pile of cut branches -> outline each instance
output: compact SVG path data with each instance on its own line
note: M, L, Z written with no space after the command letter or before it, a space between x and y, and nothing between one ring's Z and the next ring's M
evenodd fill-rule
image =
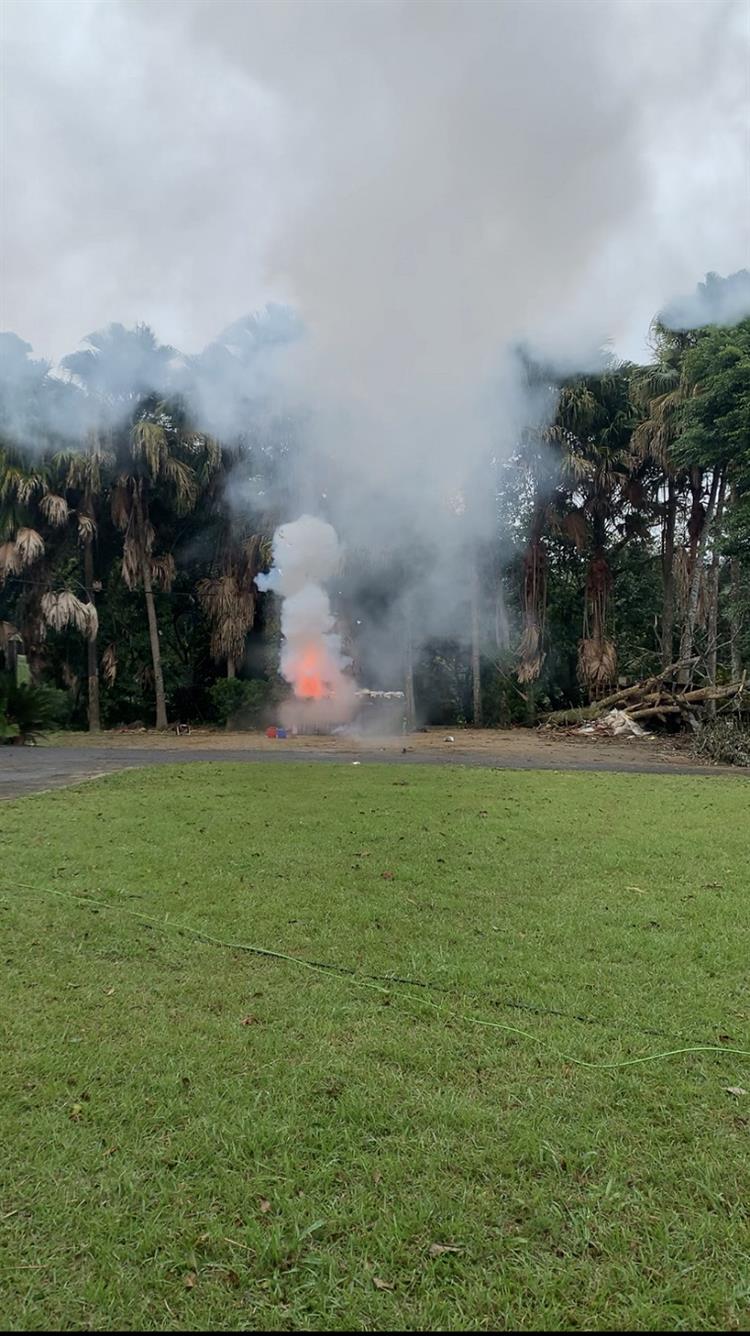
M545 716L543 723L545 727L573 727L603 718L612 710L622 711L631 720L652 726L659 723L677 722L695 730L712 707L710 702L721 702L723 706L741 707L746 689L745 674L740 681L719 685L705 685L698 687L678 682L678 678L694 669L696 660L675 662L659 673L598 700L587 707L555 711Z

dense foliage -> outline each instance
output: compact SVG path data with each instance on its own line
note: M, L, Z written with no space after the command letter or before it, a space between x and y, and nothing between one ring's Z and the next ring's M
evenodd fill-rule
M283 690L278 674L279 622L273 595L259 593L254 577L269 566L272 529L284 517L284 487L293 474L299 424L273 410L263 358L300 334L290 316L274 311L235 326L229 339L193 359L181 358L144 327L113 326L93 336L54 373L15 335L0 336L0 666L6 669L5 701L20 658L34 681L64 691L65 711L73 725L94 727L185 720L262 724ZM649 366L603 362L601 372L562 378L526 358L526 374L548 393L554 414L545 426L523 434L511 459L495 470L496 537L472 548L471 608L458 638L404 646L403 665L419 718L436 723L529 724L544 710L602 696L622 677L634 679L680 660L678 678L738 679L750 653L750 318L733 326L677 331L656 320ZM224 382L243 401L243 431L227 424L226 439L200 419L201 385L218 361ZM345 595L336 608L345 642L357 661L357 622ZM6 708L1 716L6 741L19 734ZM341 578L344 591L357 587L356 569ZM351 553L350 565L367 569L369 558Z

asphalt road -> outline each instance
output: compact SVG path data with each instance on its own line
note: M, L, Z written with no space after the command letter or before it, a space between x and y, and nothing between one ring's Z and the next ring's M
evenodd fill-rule
M529 756L463 752L459 747L449 753L441 752L316 751L279 747L279 751L232 749L190 750L186 748L153 749L92 747L6 747L0 747L0 798L12 798L59 787L123 770L158 765L228 762L235 763L294 762L341 764L376 764L465 765L492 768L531 770L555 770L743 777L742 773L727 767L708 767L678 766L634 758L632 762L578 757L573 752L562 761L559 754L547 758L530 752Z

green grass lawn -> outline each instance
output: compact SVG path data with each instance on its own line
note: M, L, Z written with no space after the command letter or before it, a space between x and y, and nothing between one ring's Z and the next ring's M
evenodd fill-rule
M0 1075L0 1317L14 1330L494 1330L750 1330L750 1093L750 1059L727 1053L682 1056L614 1071L580 1068L559 1053L602 1064L698 1042L750 1049L750 787L746 780L514 772L432 767L192 765L129 774L0 806L0 922L4 968ZM427 983L368 989L349 978L243 952L137 918L133 913L320 962ZM528 1030L542 1043L467 1020L467 1016Z

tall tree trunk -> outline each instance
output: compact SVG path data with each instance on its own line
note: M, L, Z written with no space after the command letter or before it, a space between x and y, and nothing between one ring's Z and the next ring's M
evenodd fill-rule
M716 685L718 661L718 616L720 569L718 537L716 531L721 521L724 506L725 488L725 479L722 479L717 500L712 557L708 583L709 601L707 668L709 683L712 687ZM711 699L707 704L709 716L716 716L717 702Z
M236 675L236 667L234 657L228 656L226 664L226 673L227 679L233 679Z
M740 640L742 628L740 607L741 591L741 573L740 560L737 556L731 559L730 572L731 589L730 594L730 626L731 648L731 673L732 681L738 681L742 678L743 668Z
M535 501L529 538L523 561L522 609L523 615L521 642L518 649L518 679L520 683L531 683L539 678L545 657L544 641L547 595L547 559L543 541L546 516L546 504L538 494ZM529 692L529 699L533 698L533 692Z
M96 733L100 731L100 706L97 637L87 639L87 673L88 723L89 731ZM84 583L89 602L95 603L94 593L93 540L88 540L84 547Z
M687 609L680 642L680 661L688 661L693 655L694 638L706 545L720 488L722 503L725 485L725 480L723 470L716 468L713 474L708 505L703 523L692 569ZM683 686L688 684L693 673L690 663L684 662L679 671L678 680Z
M145 539L145 524L141 498L136 484L133 501L136 517L138 536L138 550L140 555L142 580L146 605L153 668L156 710L156 728L159 730L168 728L158 625L153 592L150 562L150 555Z
M471 555L471 637L473 724L477 728L482 727L481 649L480 583L478 564L478 555L475 550Z
M413 646L410 615L407 608L405 623L404 652L405 688L405 710L407 728L414 728L416 720L413 651Z
M674 478L670 473L667 480L667 495L665 521L663 535L662 567L663 577L663 598L661 644L662 652L662 666L667 667L673 662L674 656L673 651L675 592L674 557L677 504L677 491Z
M702 535L706 517L703 510L702 501L704 476L702 468L692 467L689 473L689 484L691 496L691 507L688 519L689 553L688 578L691 579L695 565L700 541Z

